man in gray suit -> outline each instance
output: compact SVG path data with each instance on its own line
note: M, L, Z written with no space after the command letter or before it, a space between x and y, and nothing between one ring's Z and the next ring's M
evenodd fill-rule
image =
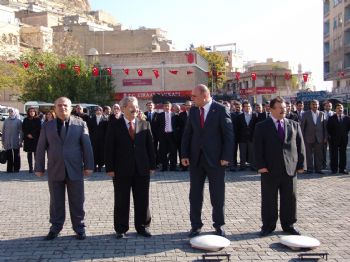
M35 174L39 177L43 177L45 170L45 155L47 150L48 160L48 181L50 196L50 222L52 225L48 234L44 240L51 240L57 237L63 226L65 219L65 190L67 189L70 211L71 221L78 240L82 240L86 238L84 220L85 214L83 206L84 202L84 176L90 175L93 171L94 166L92 149L89 137L88 129L86 123L81 119L71 115L72 108L70 99L64 97L60 97L55 102L55 111L57 119L45 123L42 127L37 147L36 153Z
M286 112L286 106L285 102L282 98L278 97L271 100L270 104L271 110L271 117L257 124L255 129L254 138L254 145L256 162L256 166L261 176L261 204L262 226L260 236L263 237L269 235L275 230L278 217L278 191L280 196L280 220L283 231L295 235L301 234L294 226L297 220L296 213L296 197L297 173L303 173L305 166L305 149L302 134L299 123L285 118Z
M323 174L322 170L323 164L323 149L324 145L327 140L327 130L325 117L324 113L318 110L319 106L319 102L316 100L312 100L310 106L310 110L306 111L303 116L301 122L301 127L305 143L307 162L307 166L308 168L307 173L311 173L314 171L319 174Z

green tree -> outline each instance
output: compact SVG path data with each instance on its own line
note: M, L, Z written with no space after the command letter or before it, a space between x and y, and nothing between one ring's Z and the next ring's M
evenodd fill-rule
M225 59L223 55L221 53L217 52L207 52L204 46L199 46L201 47L196 48L197 52L206 59L209 65L209 71L210 73L208 77L208 87L212 89L213 88L215 88L211 85L214 83L215 87L218 88L222 88L225 81L225 71L226 73Z
M5 61L0 61L0 89L9 88L10 88L18 90L25 85L25 83L27 80L27 74L23 67L16 64L9 63Z
M28 79L22 91L21 99L25 101L34 100L49 101L53 101L60 96L66 96L70 98L73 103L85 103L110 104L113 99L113 89L111 76L100 70L100 76L92 76L92 65L86 65L85 61L82 57L71 55L72 56L60 57L51 53L30 52L21 57L21 62L29 62L28 73Z

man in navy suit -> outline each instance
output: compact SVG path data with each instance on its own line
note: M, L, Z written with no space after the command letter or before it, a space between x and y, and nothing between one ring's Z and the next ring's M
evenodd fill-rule
M299 231L293 225L297 221L296 212L296 199L297 173L303 173L305 166L305 148L302 133L299 123L285 118L286 110L286 106L285 102L282 98L278 97L270 101L271 117L257 124L255 129L254 138L254 143L256 166L261 176L261 200L262 228L260 234L262 237L271 234L275 229L278 216L278 191L280 195L280 219L283 231L295 235L300 235Z
M228 108L212 100L209 89L204 85L198 85L192 92L192 97L196 106L191 108L182 139L182 143L181 147L182 153L182 157L181 161L184 166L189 166L190 170L190 210L191 230L188 237L193 237L199 235L203 224L201 218L201 213L203 201L203 190L206 177L208 177L211 202L213 207L212 215L214 227L217 235L224 236L225 234L223 227L225 223L224 218L225 182L225 168L233 158L233 126Z

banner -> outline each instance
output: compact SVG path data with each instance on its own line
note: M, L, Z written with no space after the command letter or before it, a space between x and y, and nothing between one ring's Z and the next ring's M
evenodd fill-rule
M250 88L240 89L240 95L252 95L269 94L275 94L277 92L277 88L275 87L258 87L254 88Z
M151 86L152 84L152 79L123 79L123 86Z
M134 96L139 99L153 99L151 98L155 95L171 96L178 97L182 97L191 96L192 92L192 90L183 90L181 91L158 91L138 92L119 92L115 93L115 99L117 100L121 100L123 97L128 96Z

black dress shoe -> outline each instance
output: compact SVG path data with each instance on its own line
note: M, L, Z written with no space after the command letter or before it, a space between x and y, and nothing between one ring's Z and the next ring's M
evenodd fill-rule
M200 234L201 230L200 228L194 229L196 228L192 228L189 233L188 236L190 238L192 238L198 236Z
M116 238L119 239L123 238L127 235L124 233L116 232Z
M216 228L215 230L215 234L219 236L225 237L226 236L225 232L223 228Z
M76 233L75 238L78 240L82 240L86 239L86 235L85 232L80 232L82 233Z
M45 236L44 240L51 240L55 239L58 235L60 233L57 233L50 231L46 237Z
M349 174L349 172L345 170L340 170L339 173L342 174Z
M291 226L287 228L282 229L284 230L283 231L292 235L301 235L300 233L295 227Z
M136 232L138 233L138 234L142 236L147 238L152 237L152 235L149 230L150 229L146 228L144 229Z
M260 237L265 237L271 234L274 230L275 229L262 229L259 234Z

